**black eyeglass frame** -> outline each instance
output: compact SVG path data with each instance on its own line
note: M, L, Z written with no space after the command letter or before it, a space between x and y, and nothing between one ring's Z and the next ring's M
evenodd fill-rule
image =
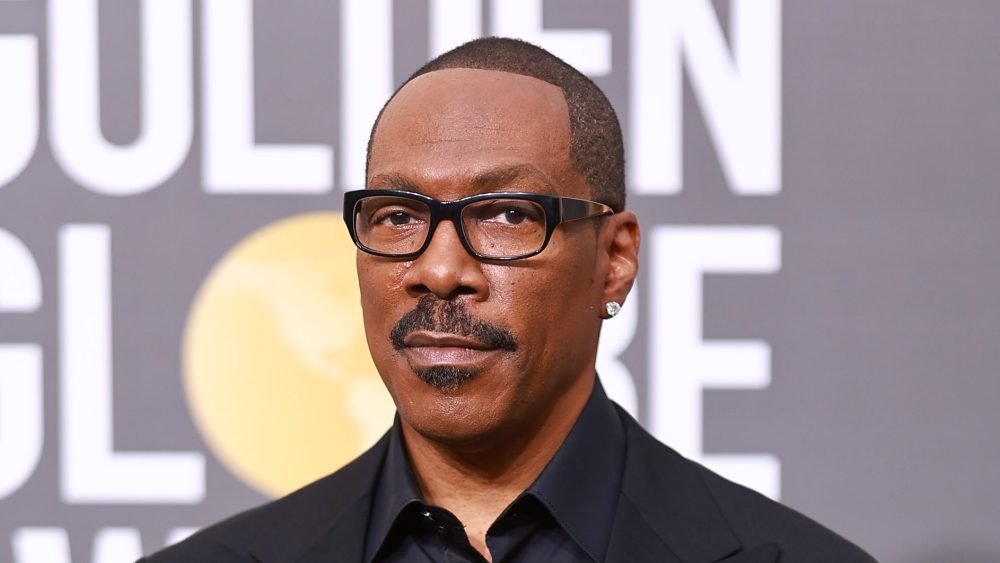
M420 193L386 189L362 189L344 192L343 216L352 240L358 248L367 253L382 257L408 259L421 255L429 246L438 224L443 220L451 221L465 250L478 259L494 261L510 261L532 257L542 252L547 246L556 227L562 223L596 217L611 215L616 212L608 205L589 200L525 192L492 192L473 195L451 201L440 201ZM545 213L546 229L544 238L539 248L533 252L512 256L495 257L479 253L469 244L461 218L461 213L467 205L480 201L497 198L530 201L540 205ZM365 246L359 239L356 231L355 220L357 206L362 199L377 196L390 196L413 200L426 204L430 212L430 220L425 240L419 249L409 253L400 254L381 252Z

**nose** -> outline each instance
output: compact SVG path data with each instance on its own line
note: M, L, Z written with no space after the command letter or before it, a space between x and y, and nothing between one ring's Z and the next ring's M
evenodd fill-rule
M413 261L404 278L404 282L407 292L416 298L430 293L441 299L450 300L455 299L462 295L469 295L478 300L485 300L488 295L489 285L483 271L481 262L467 252L462 244L453 221L445 220L438 223L426 250Z

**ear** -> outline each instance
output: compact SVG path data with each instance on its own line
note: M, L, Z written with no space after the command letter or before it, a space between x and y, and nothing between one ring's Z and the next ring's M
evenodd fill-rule
M602 230L603 247L608 251L608 267L605 279L600 310L603 310L604 303L615 301L623 305L633 285L638 272L638 258L640 243L640 231L637 219L634 213L630 211L622 211L606 218Z

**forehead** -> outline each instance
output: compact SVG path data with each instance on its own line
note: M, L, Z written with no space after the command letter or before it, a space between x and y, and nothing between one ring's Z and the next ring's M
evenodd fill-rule
M368 182L370 187L400 187L384 183L387 178L403 179L406 189L449 191L454 198L491 188L476 180L493 177L501 185L508 180L536 185L518 187L527 191L547 191L580 196L580 176L570 163L570 130L567 106L561 88L538 79L511 73L474 69L447 69L433 72L417 77L400 90L384 111L373 139Z

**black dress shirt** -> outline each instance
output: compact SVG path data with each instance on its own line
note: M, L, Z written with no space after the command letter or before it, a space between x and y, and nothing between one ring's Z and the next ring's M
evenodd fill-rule
M489 529L486 542L495 561L607 561L613 563L719 562L736 563L816 562L831 563L874 563L874 559L852 544L800 514L717 475L662 445L625 412L617 409L598 386L567 439L539 477ZM470 547L460 524L441 509L427 506L415 485L398 426L361 456L338 471L288 495L211 526L141 562L146 563L366 563L373 561L482 561Z
M625 439L623 425L612 403L607 400L600 383L596 382L592 394L567 438L533 484L505 509L487 531L486 542L495 563L538 561L551 563L604 561L620 493L625 455ZM398 417L390 433L390 443L376 486L365 544L365 562L480 562L485 560L471 545L461 522L447 509L427 504L420 493L407 456Z

